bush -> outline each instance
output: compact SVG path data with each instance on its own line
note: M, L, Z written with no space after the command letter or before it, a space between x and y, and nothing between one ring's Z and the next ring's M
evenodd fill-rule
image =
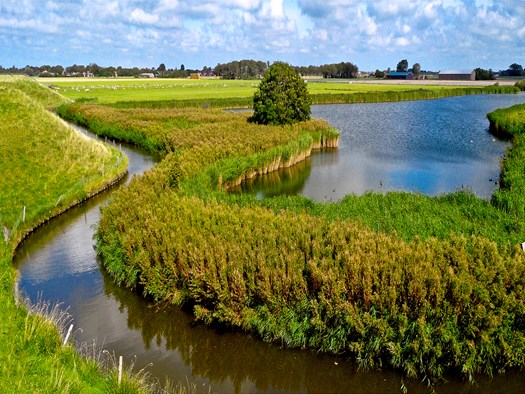
M514 86L518 87L521 91L525 91L525 79L523 79L518 81L517 81Z
M272 124L277 125L292 124L297 122L309 120L311 111L310 107L311 101L305 83L301 78L287 63L277 62L268 68L258 89L254 95L254 113L250 121L261 124Z

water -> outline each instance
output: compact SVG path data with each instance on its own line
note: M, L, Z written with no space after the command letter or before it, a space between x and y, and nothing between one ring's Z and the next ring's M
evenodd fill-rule
M107 203L113 189L97 196L38 229L18 249L15 261L19 271L19 288L35 302L38 298L64 303L75 320L75 340L90 343L94 342L117 355L122 355L127 366L133 359L137 369L146 367L152 376L162 381L167 377L176 382L189 382L196 385L199 392L235 392L239 393L276 392L292 393L307 392L399 393L402 380L411 393L430 393L426 384L418 380L404 379L401 375L388 370L364 372L359 370L352 361L307 350L290 350L267 344L246 334L217 331L194 323L191 315L176 309L157 309L138 294L118 287L101 271L93 246L94 227L98 221L100 207ZM435 387L439 393L478 393L481 387L485 393L521 393L525 384L525 374L516 371L506 375L497 376L493 379L483 378L474 386L455 380ZM130 176L141 173L154 165L154 160L136 150L122 146L130 161ZM318 170L317 164L304 162L302 167L311 174ZM295 185L306 183L306 178Z
M495 109L525 102L525 94L515 95L475 95L424 101L366 104L313 106L311 116L326 119L341 132L339 150L314 154L307 163L267 176L262 176L246 182L240 189L245 192L256 192L261 197L279 194L300 194L319 201L336 201L351 193L360 195L368 191L382 192L391 191L411 191L433 196L466 188L472 190L479 198L490 199L499 177L500 160L508 144L488 132L489 123L485 115Z

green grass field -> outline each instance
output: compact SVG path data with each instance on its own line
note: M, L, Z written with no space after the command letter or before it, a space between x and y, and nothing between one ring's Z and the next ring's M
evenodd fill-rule
M50 79L39 79L40 83L46 86L52 86L56 91L73 100L84 99L95 99L101 103L114 103L120 101L144 101L185 100L213 98L251 98L259 84L259 80L236 80L202 79L198 80L184 79L108 79L66 78ZM385 84L337 82L322 80L308 83L309 92L313 95L324 94L337 94L383 92L397 92L418 90L422 88L433 91L442 90L443 86L429 85ZM447 86L447 88L461 88L461 86Z
M124 174L127 168L127 159L116 150L81 136L44 108L57 106L69 100L25 78L4 77L0 79L0 323L0 393L71 393L142 392L139 381L126 372L123 384L118 388L116 371L110 359L103 368L104 354L96 352L91 356L99 361L82 358L72 346L62 346L62 337L67 329L65 316L56 308L50 305L30 305L31 314L14 294L16 271L12 266L12 256L23 235L43 221L55 215Z

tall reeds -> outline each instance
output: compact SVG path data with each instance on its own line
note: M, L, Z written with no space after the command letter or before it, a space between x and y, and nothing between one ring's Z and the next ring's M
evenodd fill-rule
M130 136L139 128L147 138L159 138L167 155L154 170L132 181L129 187L118 192L111 204L104 209L97 235L97 250L103 257L105 267L120 285L136 288L160 302L191 307L198 320L255 333L265 340L292 346L354 356L363 368L391 366L409 375L435 379L453 371L471 380L478 373L490 374L525 365L525 278L525 254L518 246L524 236L521 183L525 177L519 170L525 146L516 136L502 168L502 185L492 204L463 191L436 198L404 193L368 194L362 197L349 196L338 204L320 204L301 197L278 197L259 201L252 196L227 194L218 185L231 184L254 173L269 170L336 136L326 123L307 122L288 129L250 125L243 114L223 114L209 110L122 110L78 106L67 109L75 116L91 117L91 124L111 123L125 134L124 119L129 123ZM195 120L181 127L179 117ZM165 126L167 118L175 119L171 127Z

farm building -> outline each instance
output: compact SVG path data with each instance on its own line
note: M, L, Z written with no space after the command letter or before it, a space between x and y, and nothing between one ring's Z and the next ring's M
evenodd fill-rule
M475 79L475 71L473 70L443 70L439 72L439 80L459 80L474 81Z
M140 76L138 77L143 78L155 78L155 74L153 73L142 73L138 75Z
M411 72L399 72L395 71L397 72L390 72L387 76L388 79L409 80L414 80L415 78L414 74Z

